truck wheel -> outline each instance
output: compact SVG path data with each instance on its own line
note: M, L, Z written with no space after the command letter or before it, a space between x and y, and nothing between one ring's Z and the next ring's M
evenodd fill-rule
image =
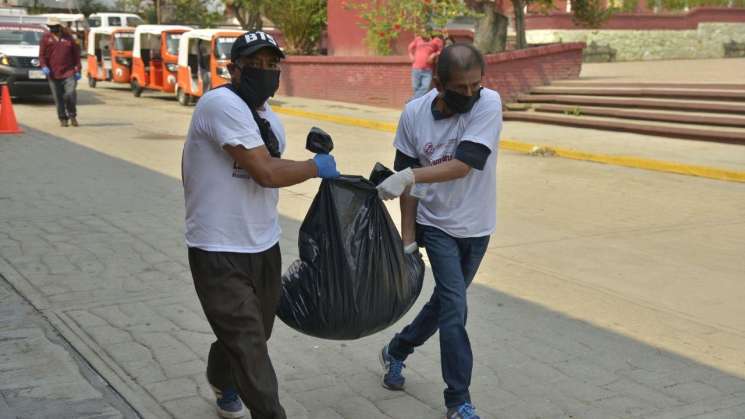
M89 87L94 88L96 87L96 83L97 83L96 79L92 78L89 74L88 79L88 83Z
M131 80L131 89L135 97L140 97L143 91L143 88L141 87L136 79Z

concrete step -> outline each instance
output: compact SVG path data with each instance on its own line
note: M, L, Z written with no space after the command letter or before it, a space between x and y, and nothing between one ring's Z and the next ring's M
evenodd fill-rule
M686 124L679 124L645 121L631 121L623 119L588 116L561 115L542 112L526 112L505 111L503 115L504 121L522 121L560 125L604 130L630 132L642 134L685 139L689 139L745 145L745 130L721 127L717 129Z
M685 100L690 99L720 100L745 102L745 89L705 89L683 88L637 87L613 87L559 86L552 85L550 86L542 86L531 89L530 93L534 95L571 95L594 96L631 97L664 98L672 98Z
M551 86L564 87L600 87L623 88L663 88L678 89L682 88L691 89L735 90L745 90L745 84L741 83L699 83L683 82L679 83L671 82L621 82L601 81L581 80L563 80L551 82Z
M609 117L626 119L670 122L688 124L722 126L745 128L745 116L724 115L720 114L687 112L681 112L658 110L628 109L624 109L609 107L580 106L551 104L539 104L532 105L532 109L537 112L563 113L568 114L577 113L581 115L585 115Z
M621 98L605 96L558 95L545 95L522 95L518 97L518 102L529 103L552 103L591 106L597 106L618 107L642 109L660 109L695 112L712 112L745 115L745 103L739 102L687 100L635 98Z

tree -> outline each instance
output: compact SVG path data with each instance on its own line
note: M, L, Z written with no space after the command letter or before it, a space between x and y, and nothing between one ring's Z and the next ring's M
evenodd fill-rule
M455 17L475 15L474 11L468 8L464 0L357 0L348 2L348 7L359 11L359 15L362 21L361 25L366 31L366 42L371 50L380 55L390 55L392 51L391 43L405 32L421 33L426 32L437 32L445 27L446 23Z
M531 5L536 4L542 9L548 11L554 6L553 0L511 0L514 12L514 20L516 36L516 49L522 49L527 48L528 44L527 43L525 19L525 10Z
M285 42L285 47L289 53L310 55L316 52L321 35L326 26L327 16L326 0L273 0L264 4L264 11L266 15L282 32Z
M469 7L478 13L482 16L477 22L475 30L474 40L474 44L478 49L484 53L494 53L506 50L507 34L509 21L507 17L497 11L497 5L495 0L473 0L468 2Z
M600 28L612 15L616 10L612 8L606 8L602 0L571 0L571 4L573 13L573 20L576 25L587 28Z
M84 14L86 17L94 13L105 12L109 10L109 8L101 3L97 0L77 0L77 7L80 13Z
M169 17L171 21L187 24L192 24L205 28L217 26L222 19L222 13L210 9L211 2L208 0L169 0L169 8L171 12Z
M262 30L263 25L261 16L263 16L261 12L263 4L263 0L225 0L225 6L229 9L239 22L242 27L246 30ZM271 0L267 3L270 3L274 0Z

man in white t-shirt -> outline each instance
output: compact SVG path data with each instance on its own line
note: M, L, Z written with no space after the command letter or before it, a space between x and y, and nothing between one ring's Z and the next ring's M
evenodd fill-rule
M395 173L378 186L379 194L383 199L391 199L399 196L402 216L401 232L406 252L413 252L422 244L428 254L436 284L432 297L411 324L407 326L382 349L380 356L384 369L383 386L393 390L402 390L404 386L403 361L439 329L443 379L447 385L444 395L448 419L478 419L469 394L473 362L472 352L466 329L467 304L466 291L478 269L496 225L496 167L499 137L502 125L501 100L497 92L481 86L485 64L482 54L470 44L455 44L444 49L439 58L434 84L438 88L407 104L401 116L394 142L396 150Z
M208 357L207 378L215 392L218 415L228 418L238 418L247 415L241 400L248 406L253 419L287 419L279 400L276 375L268 354L266 342L270 336L280 295L281 279L280 228L277 208L278 188L297 184L314 177L331 178L340 176L331 155L317 155L307 162L281 159L286 143L283 126L267 102L279 86L279 62L284 55L273 38L264 32L249 32L238 38L232 48L230 65L231 83L207 93L200 99L194 111L182 159L182 171L186 209L186 240L191 271L200 302L217 339L212 345Z

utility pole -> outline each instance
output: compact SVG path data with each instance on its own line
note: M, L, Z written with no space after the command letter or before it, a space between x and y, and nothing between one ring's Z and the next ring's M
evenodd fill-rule
M160 0L155 0L156 8L156 23L159 24L161 23L161 13Z

